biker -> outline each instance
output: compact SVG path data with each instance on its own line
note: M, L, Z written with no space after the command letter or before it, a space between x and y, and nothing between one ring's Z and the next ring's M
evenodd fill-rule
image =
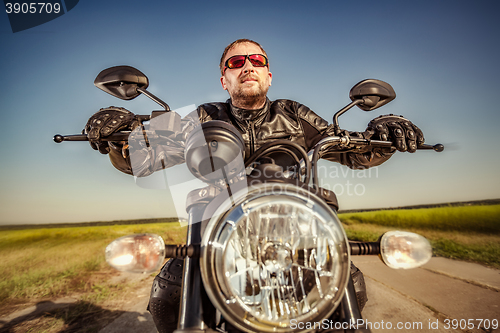
M238 39L225 48L220 61L221 81L222 88L228 92L230 98L224 103L209 103L198 106L195 116L202 122L213 120L221 120L232 124L240 131L245 142L245 157L249 156L265 143L279 139L286 139L301 145L307 152L321 139L335 133L333 127L307 107L294 101L284 99L271 101L266 96L272 81L267 54L259 43L248 39ZM98 140L122 129L133 130L138 124L134 114L122 108L110 107L99 111L92 116L85 127L84 132L88 134L90 145L104 154L108 154L113 165L121 171L129 174L138 173L142 176L159 169L184 162L182 148L175 154L171 150L167 153L159 148L154 154L144 153L140 165L132 165L128 150L128 145L122 142L107 142ZM401 116L385 115L372 120L364 133L349 133L363 138L392 141L395 148L375 148L363 153L329 154L326 158L354 169L367 168L379 165L389 159L396 150L414 153L418 145L424 143L424 137L419 128ZM183 261L178 259L171 259L164 266L156 278L152 287L150 302L148 306L159 332L171 332L177 328ZM361 272L352 266L352 272L361 308L366 301L366 293ZM182 131L176 136L186 137L193 122L187 116L182 123ZM276 163L285 166L289 165L289 156L272 156Z

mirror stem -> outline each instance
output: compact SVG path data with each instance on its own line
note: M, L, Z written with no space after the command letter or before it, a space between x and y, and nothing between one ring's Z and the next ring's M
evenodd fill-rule
M337 136L339 135L341 131L338 122L338 117L350 109L354 106L359 104L363 104L364 103L364 99L356 99L342 109L340 110L336 113L335 114L333 118L333 122L335 134Z
M141 93L145 95L155 102L162 106L166 111L170 111L170 108L167 103L166 103L151 93L144 89L137 87L136 90Z

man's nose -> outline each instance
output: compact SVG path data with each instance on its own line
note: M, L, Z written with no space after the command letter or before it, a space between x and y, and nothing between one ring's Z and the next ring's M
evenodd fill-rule
M255 70L255 68L248 58L246 58L245 61L243 68L243 72L247 73L250 72L254 72Z

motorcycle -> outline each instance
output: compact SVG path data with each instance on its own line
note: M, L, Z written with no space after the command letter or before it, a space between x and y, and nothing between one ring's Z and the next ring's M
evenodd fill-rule
M397 270L418 267L426 263L432 255L430 244L424 237L410 232L391 231L382 235L377 242L353 242L348 240L337 214L338 206L335 193L319 185L318 161L329 152L360 153L376 147L390 148L393 143L356 137L340 129L338 117L356 105L367 112L391 102L396 96L392 87L383 81L371 79L359 82L350 91L351 102L332 117L335 135L322 139L309 153L292 141L276 140L261 147L250 156L244 156L245 149L242 135L231 124L216 120L203 123L193 128L183 145L185 165L191 174L205 185L190 191L185 202L188 215L186 245L166 244L160 236L151 234L130 235L115 240L106 247L106 261L120 271L147 273L157 271L168 257L184 259L180 308L177 332L219 332L223 331L268 332L360 332L369 331L363 324L361 309L352 278L350 255L378 255L386 265ZM148 78L134 67L118 66L103 70L94 81L96 86L116 97L128 100L144 94L163 107L163 111L153 111L152 115L138 116L142 124L134 130L115 133L100 140L134 142L136 146L150 149L157 145L173 145L168 136L179 131L181 117L164 102L146 90ZM55 142L89 140L85 134L53 137ZM293 163L284 168L272 159L277 154L287 155ZM438 145L420 145L416 149L431 149L440 153L445 147Z

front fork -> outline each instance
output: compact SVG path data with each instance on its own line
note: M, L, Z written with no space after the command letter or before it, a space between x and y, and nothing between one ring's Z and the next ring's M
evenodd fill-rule
M178 328L174 333L187 333L216 332L208 326L209 319L206 312L216 312L210 302L204 302L207 298L201 278L199 258L194 258L186 257L184 260L184 267L182 283L182 288ZM201 203L190 206L188 212L189 214L186 245L201 245L201 230L203 213L207 205L206 203Z

